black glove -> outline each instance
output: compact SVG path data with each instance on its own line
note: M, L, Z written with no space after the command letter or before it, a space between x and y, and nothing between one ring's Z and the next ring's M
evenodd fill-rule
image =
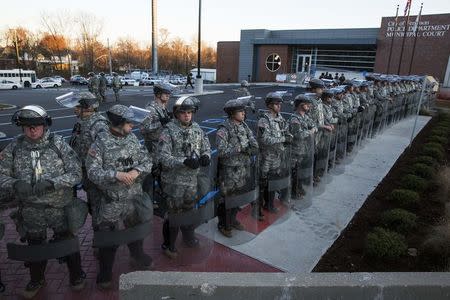
M33 193L33 189L31 185L27 182L23 180L17 180L13 185L13 190L20 200L21 199L31 196Z
M361 112L365 110L364 106L359 106L358 108L358 112Z
M51 192L52 192L55 190L54 185L53 183L47 180L43 180L39 182L34 186L34 191L37 196L39 197Z
M208 155L203 155L202 157L201 155L199 162L201 166L206 167L204 166L209 166L210 164L210 159Z
M196 169L199 168L200 164L199 165L199 160L195 158L186 158L183 163L183 164L192 169Z
M353 119L353 117L349 117L348 119L347 117L347 123L350 123Z
M285 142L283 143L287 144L291 144L293 140L293 136L290 134L285 134Z

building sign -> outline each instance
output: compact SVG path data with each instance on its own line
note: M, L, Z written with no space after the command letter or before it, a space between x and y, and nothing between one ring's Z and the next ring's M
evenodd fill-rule
M439 38L443 37L447 35L450 29L450 24L436 24L432 22L425 20L420 20L417 27L416 17L410 17L410 22L408 22L408 27L406 33L406 37L422 37ZM387 21L387 28L386 32L385 37L403 37L405 33L406 20L403 20L396 24L394 19Z

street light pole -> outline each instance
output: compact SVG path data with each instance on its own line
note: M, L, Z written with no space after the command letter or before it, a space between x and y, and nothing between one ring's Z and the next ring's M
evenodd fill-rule
M201 94L203 91L203 81L200 73L201 61L201 4L202 0L199 0L199 5L198 34L198 46L197 65L197 74L195 82L195 90L196 94Z
M109 72L111 76L112 74L112 64L111 51L109 43L109 37L107 40L108 49L109 61Z

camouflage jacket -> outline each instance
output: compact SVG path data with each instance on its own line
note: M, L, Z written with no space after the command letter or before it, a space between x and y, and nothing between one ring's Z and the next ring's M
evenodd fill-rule
M139 142L136 136L132 133L122 137L113 135L110 130L98 134L97 138L89 150L86 160L86 166L88 177L102 192L107 201L112 202L125 202L135 197L142 194L142 182L146 175L151 172L152 162L150 157L144 147ZM116 179L117 172L127 172L133 169L135 169L141 173L131 186L127 186Z
M159 156L158 160L161 164L162 168L161 173L161 178L163 182L185 186L197 186L197 176L200 170L198 169L192 169L184 165L185 159L193 157L200 157L204 155L211 157L210 143L206 135L197 123L193 122L187 127L182 126L176 118L173 122L169 122L162 131L159 138L158 151Z
M102 89L106 89L108 81L107 80L105 76L100 76L99 81L99 88Z
M122 85L121 86L121 82L119 78L120 77L115 76L114 78L113 76L112 82L112 86L114 90L116 90L120 89Z
M149 115L143 120L141 127L141 132L144 138L147 147L151 146L149 150L154 158L155 158L160 135L164 127L171 119L166 108L161 105L157 102L153 101L145 108L150 111Z
M95 140L97 136L100 132L109 131L108 120L99 113L95 111L95 113L85 119L81 119L75 124L69 144L75 151L78 155L82 163L83 168L85 165L85 161L88 151L92 144Z
M244 121L239 125L230 120L226 120L223 124L220 125L216 135L216 143L221 166L222 165L229 166L235 166L250 165L250 158L248 153L241 152L249 148L254 150L258 149L258 144L252 132L246 123Z
M317 127L316 124L307 114L301 115L297 113L294 113L289 120L289 132L293 135L292 150L292 155L303 154L307 153L307 151L312 149L313 145L313 140L311 136L310 130Z
M42 139L37 143L32 143L23 135L19 136L0 153L0 188L2 192L11 192L14 183L18 180L24 180L32 184L42 180L50 180L54 185L55 191L51 192L40 197L33 195L26 199L25 203L41 204L59 208L63 207L71 201L72 197L72 187L80 182L82 178L80 160L75 152L64 140L61 136L52 134L48 130ZM33 160L37 167L33 168ZM32 155L37 156L39 158L32 158Z
M314 121L315 121L318 127L320 127L324 125L324 121L325 121L324 117L324 113L323 104L321 99L317 97L314 97L312 106L308 113L309 117Z
M90 92L97 91L99 87L100 82L97 76L92 76L94 77L90 77L88 81L88 88Z
M324 124L327 125L333 125L338 123L338 119L333 115L333 109L332 104L323 103L324 115Z
M288 125L285 119L279 113L277 117L273 117L269 112L262 114L258 121L258 142L262 151L265 151L267 149L275 149L279 148L284 149L283 143L286 141L286 135L289 134Z

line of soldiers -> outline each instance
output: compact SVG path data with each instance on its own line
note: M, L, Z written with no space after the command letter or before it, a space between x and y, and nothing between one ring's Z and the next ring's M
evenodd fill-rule
M68 265L71 288L78 291L84 287L85 281L76 233L85 223L88 210L91 215L94 234L93 247L98 249L99 272L96 281L100 288L107 289L111 287L113 265L117 247L124 244L128 245L132 262L139 268L151 268L152 258L143 251L143 240L151 230L150 222L155 209L163 219L163 243L160 247L168 258L177 259L176 239L180 230L185 246L195 248L201 244L195 234L195 229L201 224L219 216L218 230L226 237L232 237L232 230L244 230L245 226L238 221L237 214L245 205L250 205L253 218L260 221L264 220L263 208L273 214L277 214L276 198L285 203L304 196L308 178L312 172L317 183L325 173L331 162L343 159L365 138L375 135L386 126L416 111L421 87L420 78L394 78L373 75L363 82L349 81L342 86L326 89L323 81L312 79L308 93L298 95L293 102L295 111L287 122L281 114L282 94L275 92L269 93L265 99L267 111L260 115L257 124L256 137L245 121L246 109L252 105L248 97L228 100L223 107L229 118L219 126L216 137L218 160L216 185L219 191L218 208L214 211L213 202L198 204L209 191L213 184L202 170L211 166L211 147L207 136L193 118L199 107L199 100L194 97L179 97L170 114L167 107L172 91L170 85L160 84L154 86L155 99L145 110L131 106L114 105L106 113L106 118L98 113L98 98L90 92L70 93L57 98L57 102L66 107L73 107L79 120L75 125L69 144L60 136L50 132L51 118L41 106L29 105L18 110L12 117L12 123L22 128L23 132L0 153L0 191L15 195L18 209L11 214L21 239L26 245L8 243L9 258L24 261L30 272L30 281L23 292L26 298L33 298L44 284L44 274L48 259L56 258ZM87 203L77 198L73 188L81 183L87 195ZM144 137L145 148L132 132L133 124L138 124ZM48 240L47 229L53 230L53 237Z
M106 92L108 81L106 77L104 72L100 72L98 77L94 72L88 72L88 90L97 97L100 103L105 102L106 100ZM115 101L118 102L120 101L119 92L122 86L120 79L117 73L113 71L113 77L111 81L111 86L113 90L115 97Z

